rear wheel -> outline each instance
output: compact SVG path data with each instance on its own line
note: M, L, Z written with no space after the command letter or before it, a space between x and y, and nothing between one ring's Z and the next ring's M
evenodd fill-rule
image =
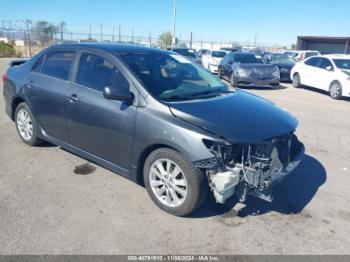
M342 97L342 87L340 83L341 82L335 81L331 84L329 92L331 97L334 99L341 99Z
M179 216L183 216L192 212L200 206L206 197L208 190L208 182L205 175L184 158L180 153L174 150L166 148L162 148L154 151L147 157L144 167L144 180L146 188L151 198L158 207L171 214Z
M301 83L300 76L298 73L295 73L292 80L293 84L294 89L295 88L299 88L301 87Z
M43 143L43 140L38 137L37 134L37 124L28 106L24 101L17 106L15 113L15 118L16 128L19 135L22 141L28 145L33 146Z

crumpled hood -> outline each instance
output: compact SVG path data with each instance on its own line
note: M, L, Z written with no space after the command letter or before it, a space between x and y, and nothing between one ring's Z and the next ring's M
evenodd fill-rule
M264 99L249 93L237 89L237 92L219 97L210 99L170 103L168 104L172 113L178 118L209 131L234 143L245 143L254 144L259 143L264 140L294 131L297 126L298 121L287 112L270 102Z

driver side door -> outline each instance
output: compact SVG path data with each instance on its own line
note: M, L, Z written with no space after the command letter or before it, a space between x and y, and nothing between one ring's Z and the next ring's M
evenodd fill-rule
M113 59L102 54L89 51L81 51L75 71L75 77L72 82L67 109L68 113L67 122L68 137L71 145L110 162L117 165L125 170L130 168L136 110L136 106L130 105L126 102L106 99L103 94L103 89L108 86L110 89L131 86L130 82L126 79Z

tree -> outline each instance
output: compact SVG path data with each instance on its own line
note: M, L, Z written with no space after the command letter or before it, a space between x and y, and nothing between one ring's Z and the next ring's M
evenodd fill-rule
M171 45L172 39L172 35L170 31L166 31L168 32L163 32L163 33L159 35L159 44L161 48L166 48Z
M54 34L55 34L59 31L58 27L57 27L51 23L49 23L46 21L38 21L35 26L35 30L36 30L39 37L41 44L49 44L53 39Z

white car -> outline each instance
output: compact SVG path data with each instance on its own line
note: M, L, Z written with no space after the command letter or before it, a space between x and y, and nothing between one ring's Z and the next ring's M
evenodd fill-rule
M295 64L291 71L291 78L293 81L293 86L297 88L303 85L314 87L329 92L331 97L335 99L339 99L342 97L350 97L350 55L340 55L335 54L331 55L327 55L311 57L303 61Z
M307 50L292 50L284 52L284 54L288 54L287 55L292 57L293 58L298 62L303 61L303 60L313 56L316 56L321 55L319 51Z
M226 51L222 50L208 50L202 57L202 64L204 68L209 70L212 73L218 73L218 67L221 61L227 53Z

